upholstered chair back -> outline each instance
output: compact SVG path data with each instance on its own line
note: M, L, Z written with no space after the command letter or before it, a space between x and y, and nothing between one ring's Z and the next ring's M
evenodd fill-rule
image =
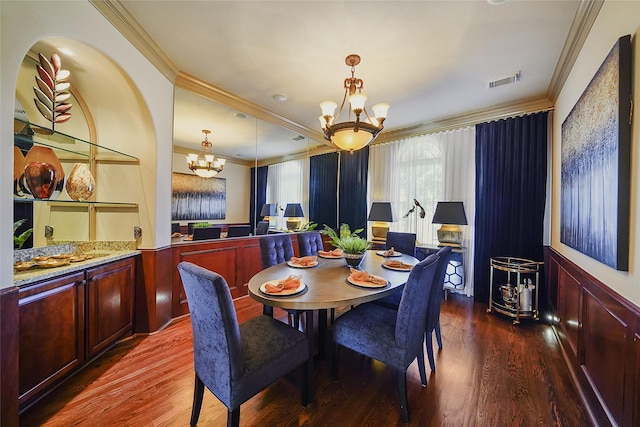
M388 232L386 239L386 248L390 249L393 247L395 251L412 256L415 256L416 234L414 233Z
M256 235L266 235L268 231L269 226L269 222L267 221L260 221L257 223L256 230Z
M398 309L395 333L395 342L397 347L405 349L404 354L408 359L404 361L406 366L411 363L417 354L422 354L420 348L423 342L424 330L420 325L424 325L426 320L427 306L427 301L432 288L434 285L434 276L437 266L439 258L437 254L433 254L414 266L410 273L404 288Z
M300 233L297 235L299 251L301 257L304 256L317 255L319 250L324 250L321 234L315 230L310 232Z
M437 266L434 277L434 284L432 287L428 300L428 306L425 332L426 330L428 332L433 330L439 322L440 311L445 273L451 257L452 251L451 247L445 246L436 253L439 257L438 265Z
M218 274L191 263L181 262L178 267L188 301L193 332L194 366L195 372L205 385L220 400L229 407L231 403L231 388L233 380L241 377L243 373L241 339L235 310L226 280Z
M288 261L294 256L294 253L291 238L288 234L275 234L273 235L268 235L260 238L260 246L262 266L263 269Z

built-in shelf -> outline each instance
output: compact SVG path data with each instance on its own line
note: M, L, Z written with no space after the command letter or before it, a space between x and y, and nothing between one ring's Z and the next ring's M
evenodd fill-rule
M67 161L88 162L93 159L98 162L121 163L139 163L139 159L134 156L79 138L57 131L53 132L51 129L32 123L15 119L16 127L21 128L14 135L14 144L22 149L27 150L34 144L45 146L52 148L60 161Z

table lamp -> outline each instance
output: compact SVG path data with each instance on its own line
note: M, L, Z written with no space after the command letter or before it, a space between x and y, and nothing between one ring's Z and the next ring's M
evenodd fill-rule
M261 207L260 215L265 221L269 221L269 227L271 227L271 221L277 217L277 204L273 203L269 204L263 204L262 209Z
M368 221L374 221L371 228L373 239L372 241L385 242L387 233L389 230L389 222L395 222L395 218L393 212L390 202L373 202L368 216Z
M288 230L297 230L300 228L301 222L300 218L304 216L301 205L298 203L290 203L292 204L287 204L283 216L288 218L286 222Z
M462 239L462 231L459 225L467 225L466 215L464 209L463 202L438 202L436 208L433 218L432 223L437 224L442 224L440 229L436 233L441 246L460 246Z

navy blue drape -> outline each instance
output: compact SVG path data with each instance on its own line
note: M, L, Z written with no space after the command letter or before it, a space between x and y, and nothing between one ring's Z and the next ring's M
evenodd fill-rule
M250 215L249 221L254 231L257 224L256 220L260 221L262 217L258 217L262 207L266 202L266 190L267 184L268 166L262 166L257 168L257 180L256 177L256 168L251 168Z
M310 157L309 204L309 220L317 223L321 229L325 224L333 228L337 228L337 207L338 165L338 152L319 155Z
M342 152L340 154L339 211L339 224L348 223L352 231L359 228L367 229L367 190L369 146L352 153ZM365 237L367 233L361 233L361 236Z
M510 256L543 261L543 234L547 171L547 134L548 112L543 112L521 117L480 124L476 126L476 195L474 285L474 296L476 300L489 302L490 258L497 256ZM545 298L540 298L541 304Z

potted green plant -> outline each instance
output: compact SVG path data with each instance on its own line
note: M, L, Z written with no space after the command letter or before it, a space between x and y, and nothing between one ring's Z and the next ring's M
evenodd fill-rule
M349 266L356 267L360 264L367 250L371 248L372 244L358 235L365 229L360 228L352 232L349 225L343 222L340 227L338 233L333 229L325 224L324 229L319 232L328 236L331 245L342 250L344 258Z
M16 235L16 231L26 222L26 219L20 219L22 220L15 221L13 225L14 241L14 249L21 249L27 239L31 236L34 229L30 228L26 230L19 235Z

